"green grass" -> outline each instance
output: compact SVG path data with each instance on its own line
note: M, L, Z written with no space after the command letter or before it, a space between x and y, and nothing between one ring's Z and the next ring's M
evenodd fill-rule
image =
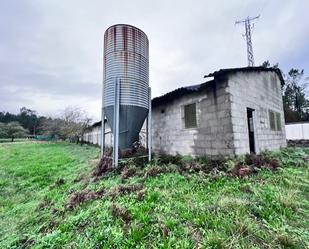
M278 171L262 170L257 174L241 179L224 176L214 179L203 173L195 173L184 175L177 173L163 173L153 177L134 176L123 180L119 174L111 173L99 181L92 181L91 174L94 168L99 152L97 147L60 143L12 143L0 145L0 248L20 248L24 247L43 248L309 248L309 176L308 165L302 158L309 156L309 149L288 149L272 154L282 161L282 168ZM137 198L140 193L135 192L118 195L107 194L100 198L84 202L71 211L64 207L73 193L86 189L94 191L103 190L107 193L114 193L116 186L143 183L143 198ZM56 186L55 182L60 178L65 182ZM113 206L125 212L114 211ZM131 219L125 220L129 213Z
M0 138L0 143L11 143L11 138ZM15 138L13 142L23 142L30 141L28 139L24 138Z

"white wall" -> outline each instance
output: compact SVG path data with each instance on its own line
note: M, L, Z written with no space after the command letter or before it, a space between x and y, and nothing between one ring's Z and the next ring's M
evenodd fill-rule
M97 127L93 127L92 130L84 134L84 136L83 140L86 142L93 144L100 145L101 143L101 126L95 126ZM106 132L105 138L105 142L107 146L111 146L112 144L112 136L110 128L107 124L105 132Z
M84 141L92 144L101 145L101 126L97 126L95 127L94 127L89 131L85 133L83 139ZM108 146L112 146L113 140L113 135L112 135L110 126L106 122L105 133L105 145ZM139 135L142 145L146 147L146 120L141 130Z
M285 126L286 134L286 138L289 140L297 140L304 139L309 140L309 123L300 123L296 124L286 124Z

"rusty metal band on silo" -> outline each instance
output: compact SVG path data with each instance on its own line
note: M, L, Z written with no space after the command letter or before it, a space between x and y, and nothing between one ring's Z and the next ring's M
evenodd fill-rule
M120 24L109 27L104 34L104 96L103 105L106 107L114 105L114 96L115 82L117 79L121 82L120 87L120 105L137 106L148 109L149 100L148 96L149 78L149 56L148 39L145 33L139 29L129 25Z

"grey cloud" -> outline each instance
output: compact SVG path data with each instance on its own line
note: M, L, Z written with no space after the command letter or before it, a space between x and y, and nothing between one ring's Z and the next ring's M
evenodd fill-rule
M307 43L309 36L307 25L309 18L306 11L309 7L308 1L297 0L293 1L268 0L204 1L149 1L135 0L131 1L73 0L62 1L58 0L30 0L26 1L4 0L0 4L0 109L17 110L23 104L39 111L52 113L67 105L81 105L98 119L100 114L102 73L103 33L107 27L116 23L129 23L143 29L150 39L150 83L155 97L177 87L202 82L204 74L225 67L246 66L246 45L242 35L244 27L234 25L235 20L262 13L260 20L255 24L253 40L256 64L260 64L267 59L274 63L278 62L284 70L294 67L309 68Z

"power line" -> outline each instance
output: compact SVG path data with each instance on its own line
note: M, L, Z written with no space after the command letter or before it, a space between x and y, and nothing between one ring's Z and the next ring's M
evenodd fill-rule
M253 25L251 22L254 20L258 19L261 16L260 15L253 17L249 17L249 15L246 19L237 21L236 20L235 24L239 24L244 23L245 25L245 34L247 45L247 49L248 65L249 67L253 67L254 65L254 60L252 44L252 39L251 37Z
M262 14L266 6L270 4L269 3L272 1L270 0L265 0L264 4L263 4L261 9L260 12L257 12L261 14L260 15Z

